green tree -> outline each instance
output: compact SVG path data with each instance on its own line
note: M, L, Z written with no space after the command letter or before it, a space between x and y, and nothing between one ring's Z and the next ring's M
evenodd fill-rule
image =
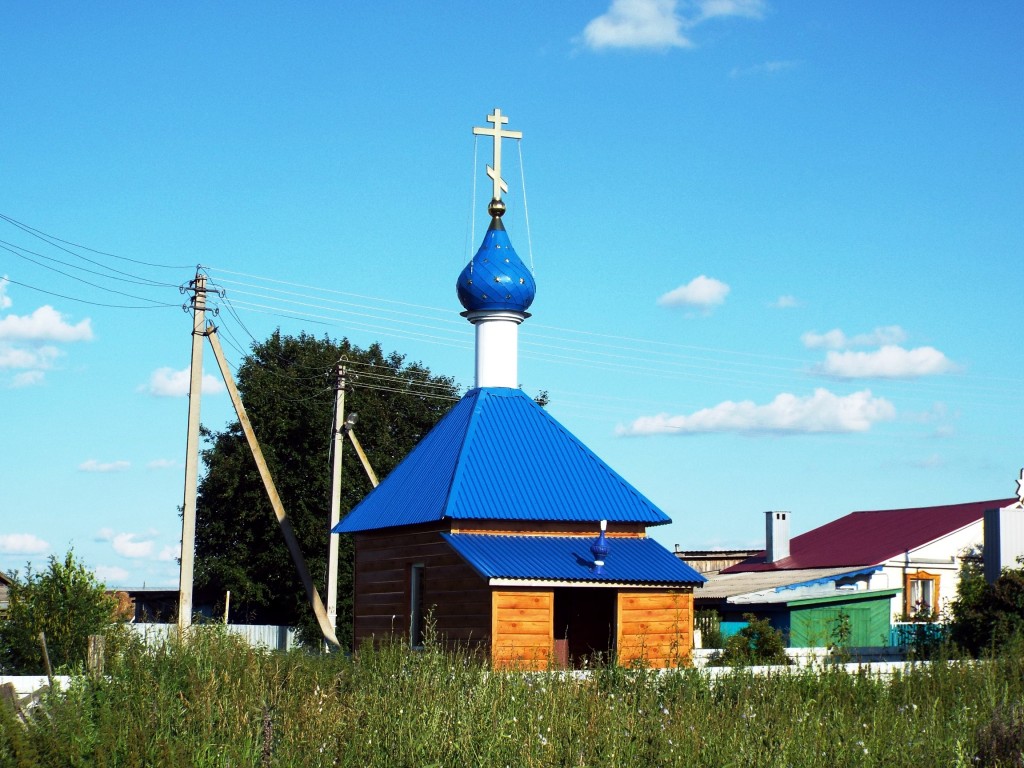
M459 392L452 378L434 375L420 363L407 363L399 353L384 354L379 344L362 350L345 339L337 341L305 334L290 337L275 331L268 340L254 344L236 372L239 392L314 580L325 600L331 476L330 463L336 362L345 357L348 383L345 410L359 414L355 431L378 477L384 478L451 407ZM219 432L203 431L208 447L201 453L206 471L200 482L197 503L195 581L197 589L218 596L230 589L232 619L299 626L308 641L319 637L304 590L280 532L240 425L235 421ZM339 545L338 638L347 645L351 637L352 541L343 535ZM342 484L342 517L372 488L350 445L346 443Z
M951 633L953 641L963 649L975 655L989 648L999 650L1017 636L1024 635L1024 569L1005 569L993 584L987 584L984 578L982 562L977 558L963 560L957 596L951 607Z
M116 603L91 571L75 559L70 550L62 560L51 555L46 570L35 572L28 566L24 579L16 572L9 589L9 605L5 620L0 621L0 670L10 674L39 674L45 671L39 637L39 632L44 632L51 664L54 669L65 669L84 663L87 653L89 635L103 633L113 621Z

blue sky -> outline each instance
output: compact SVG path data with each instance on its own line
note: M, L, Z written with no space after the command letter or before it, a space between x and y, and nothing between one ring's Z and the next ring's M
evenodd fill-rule
M396 349L467 386L473 378L472 328L460 316L453 283L486 228L488 146L470 132L497 105L525 137L505 147L509 233L521 257L534 265L539 292L520 334L520 378L526 392L550 391L550 412L674 518L655 538L690 549L762 544L764 509L787 509L796 534L850 511L1011 497L1024 458L1019 289L1024 257L1024 10L1018 2L953 3L583 0L572 3L175 3L14 3L1 29L0 165L0 348L3 460L0 464L0 568L10 571L72 547L113 586L176 586L187 406L182 384L189 362L190 322L178 290L202 263L236 312L217 318L233 365L251 338L305 330ZM203 423L220 429L232 415L214 377L203 403Z

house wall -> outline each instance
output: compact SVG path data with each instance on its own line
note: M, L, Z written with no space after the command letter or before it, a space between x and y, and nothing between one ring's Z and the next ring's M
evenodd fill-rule
M969 550L980 548L983 542L983 521L978 521L909 552L904 556L887 561L882 568L889 588L904 588L906 575L921 572L939 576L938 612L941 616L948 615L950 605L956 596L959 584L959 573L964 553ZM905 610L905 595L902 593L891 599L890 612L893 617L903 617Z
M424 526L355 534L354 638L356 646L371 639L395 635L408 637L411 599L410 575L413 564L423 564L423 607L432 617L439 636L450 642L489 644L491 629L491 596L488 584L441 539L440 533L448 529L438 526Z
M693 644L693 589L675 590L619 591L617 601L617 655L619 664L628 665L640 660L653 667L672 667L689 662Z
M554 591L546 589L509 589L503 588L492 591L491 658L494 669L511 667L534 670L546 669L549 665L554 643Z

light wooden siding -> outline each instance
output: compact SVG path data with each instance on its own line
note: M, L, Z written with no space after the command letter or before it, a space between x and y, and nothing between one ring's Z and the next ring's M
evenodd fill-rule
M423 607L431 612L439 638L451 642L488 644L490 628L490 590L486 582L439 537L444 528L432 526L422 528L356 534L355 551L354 639L357 646L366 641L391 635L408 636L410 599L409 590L410 567L417 562L424 565Z
M493 590L491 599L492 609L491 652L492 664L495 669L513 667L525 669L546 669L548 665L554 642L553 631L554 591L523 589L519 590Z
M693 600L692 589L667 591L619 592L617 603L617 656L619 665L628 665L640 661L655 667L671 667L688 664L691 656L693 623Z

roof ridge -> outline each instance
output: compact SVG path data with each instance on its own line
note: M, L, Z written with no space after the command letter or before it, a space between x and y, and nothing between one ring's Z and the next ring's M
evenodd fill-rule
M485 388L478 387L466 393L467 398L472 396L474 400L469 418L466 423L466 427L462 434L460 446L451 477L445 496L445 502L441 512L442 520L450 517L449 512L453 504L454 495L451 491L457 487L464 473L465 461L468 449L472 442L471 438L475 432L479 417L481 406L480 398Z

